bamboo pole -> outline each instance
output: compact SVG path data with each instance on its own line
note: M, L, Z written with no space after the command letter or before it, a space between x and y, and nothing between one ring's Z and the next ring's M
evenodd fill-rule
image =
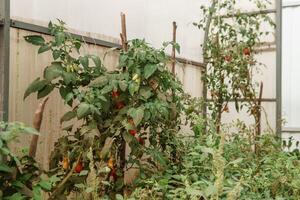
M39 105L35 112L33 123L33 127L38 131L40 131L45 106L49 98L50 97L46 97ZM38 140L39 136L37 135L33 135L30 146L29 151L29 156L34 158L36 154Z
M127 37L126 24L126 17L124 13L121 13L121 24L122 32L120 34L121 39L122 43L122 47L125 52L128 51ZM122 143L120 147L120 169L121 169L123 173L122 174L123 183L125 183L125 175L126 157L126 143L124 139L123 139ZM123 71L127 70L126 69L124 66Z

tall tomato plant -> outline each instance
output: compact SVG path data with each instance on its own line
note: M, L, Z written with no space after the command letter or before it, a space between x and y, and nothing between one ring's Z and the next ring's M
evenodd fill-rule
M52 153L50 165L51 172L61 179L52 193L51 199L82 187L82 183L94 183L94 187L89 187L88 191L102 196L109 191L120 191L123 187L124 182L123 178L126 171L133 166L139 168L142 175L158 167L162 167L168 162L168 158L175 155L178 143L174 138L179 129L180 120L179 116L182 110L181 99L182 90L181 85L168 70L166 66L168 59L164 51L165 46L161 49L155 49L151 47L143 40L136 39L129 42L128 51L120 50L119 65L119 70L107 71L98 56L92 55L80 55L81 42L65 32L64 23L57 24L49 24L50 31L55 38L47 42L42 36L33 35L24 37L31 44L39 46L39 53L51 50L53 57L53 62L45 68L43 77L38 78L30 84L25 93L25 97L37 91L38 98L44 97L57 88L64 102L70 106L71 110L63 115L60 121L64 123L75 118L80 122L79 128L73 128L72 124L66 127L67 135L62 135L58 140ZM124 161L124 144L130 147L130 152ZM141 157L147 158L142 162ZM92 176L93 181L88 181Z
M258 53L254 50L261 42L264 37L270 33L267 29L274 26L274 23L268 14L263 14L263 12L252 13L242 13L238 8L237 1L233 0L212 0L212 7L201 6L204 17L200 22L195 24L199 28L204 30L209 27L207 40L204 51L204 59L207 66L207 72L203 77L212 100L208 107L212 112L212 117L216 122L217 131L220 130L221 118L222 112L229 112L228 103L232 98L235 102L235 107L238 112L245 105L250 115L254 116L256 123L258 113L260 110L257 99L258 94L257 84L252 77L263 64L258 62L255 56ZM248 3L254 7L259 11L266 9L269 4L269 0L261 1L257 1L249 0ZM210 22L210 26L205 25ZM241 103L238 99L242 99Z

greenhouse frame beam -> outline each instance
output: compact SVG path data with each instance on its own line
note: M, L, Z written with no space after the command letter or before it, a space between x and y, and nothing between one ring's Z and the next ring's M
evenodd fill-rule
M263 98L262 97L261 102L276 102L276 98ZM241 98L237 99L238 102L246 102L253 101L253 99L252 99ZM232 99L230 99L229 102L235 102L237 100ZM212 99L207 99L208 102L212 102L214 100Z
M216 17L226 18L230 18L237 17L242 15L253 16L260 15L269 14L276 13L276 9L265 9L267 10L254 11L248 12L244 12L232 14L228 14L217 16Z
M30 31L42 34L50 35L49 29L46 27L29 23L21 21L15 20L11 20L10 24L12 28L22 29L23 30ZM119 50L121 49L121 45L119 44L103 40L90 37L82 35L71 33L70 33L73 37L77 38L88 44L91 44L109 48L116 48ZM203 64L200 62L195 61L184 58L178 57L176 57L176 61L180 63L186 64L190 64L198 67L203 68Z
M282 0L276 0L276 50L276 132L281 138L282 132L282 8Z
M49 29L46 27L29 23L16 20L11 20L10 25L12 28L16 28L28 31L30 31L43 34L50 35ZM71 33L72 37L77 38L88 44L92 44L110 48L116 48L120 49L121 47L121 45L116 43L109 42L107 41L94 38L77 34Z
M9 97L9 67L10 39L10 0L0 0L0 121L8 121Z

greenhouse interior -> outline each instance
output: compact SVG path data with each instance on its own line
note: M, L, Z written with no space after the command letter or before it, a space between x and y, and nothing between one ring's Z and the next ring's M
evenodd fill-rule
M300 94L299 85L300 71L297 67L300 41L300 0L126 0L121 1L89 0L0 0L0 200L186 200L300 200Z

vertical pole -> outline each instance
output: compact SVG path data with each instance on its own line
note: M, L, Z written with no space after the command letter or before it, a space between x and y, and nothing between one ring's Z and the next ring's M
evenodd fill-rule
M207 66L206 55L207 43L209 35L209 31L211 23L213 16L212 17L213 13L214 12L210 12L210 13L207 19L204 36L203 47L203 52L204 68L205 68L202 73L203 73L203 76L206 76L207 72ZM203 95L204 105L202 113L203 117L205 121L204 123L205 123L204 131L206 130L207 120L207 106L208 102L207 97L207 85L204 79L203 84ZM217 0L213 0L213 1L209 9L214 10L217 5Z
M123 173L122 174L122 178L124 184L125 182L125 175L126 157L126 143L124 137L121 145L120 148L120 169L121 169ZM122 47L125 52L128 51L127 37L126 26L126 17L124 13L121 13L121 24L122 32L120 34L121 39L122 43ZM124 72L126 68L124 66L123 70ZM123 194L125 191L126 190L123 190Z
M176 33L177 25L175 21L173 23L173 36L172 43L173 41L172 54L172 72L175 76L175 72L176 56L176 50L175 46L176 42Z
M0 23L1 21L0 28L0 122L1 120L6 121L8 121L8 112L9 106L8 108L9 98L9 63L10 41L10 0L0 0Z
M282 74L282 0L276 0L276 132L281 138L282 124Z
M126 51L128 50L127 39L126 23L126 17L124 13L121 13L121 25L122 31L121 36L122 46L125 52Z

